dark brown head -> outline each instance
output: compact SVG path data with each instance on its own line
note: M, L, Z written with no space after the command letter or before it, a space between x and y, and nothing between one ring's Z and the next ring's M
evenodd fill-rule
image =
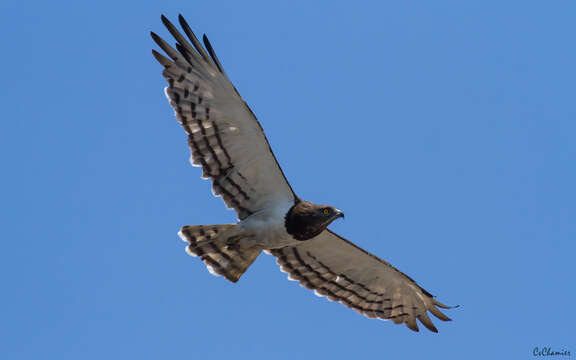
M285 225L288 233L298 240L308 240L318 235L325 230L328 225L337 218L344 217L344 214L339 210L331 206L314 204L310 202L300 200L287 212L285 219Z

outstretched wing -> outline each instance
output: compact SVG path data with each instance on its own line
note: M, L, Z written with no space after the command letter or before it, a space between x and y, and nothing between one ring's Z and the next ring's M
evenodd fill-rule
M202 46L182 16L178 18L187 39L162 15L162 21L177 41L175 50L155 33L151 33L153 39L170 58L164 56L153 50L153 55L164 67L163 75L169 83L166 93L178 119L189 136L188 140L192 155L190 162L203 168L203 178L212 178L214 195L221 195L227 206L236 209L240 220L278 201L293 201L295 196L276 159L260 124L250 109L241 97L226 75L205 34L203 39L206 50Z
M387 262L366 251L327 229L317 237L295 246L269 251L276 256L281 269L289 274L289 278L299 281L302 286L311 289L333 301L337 301L370 318L390 319L397 324L405 323L411 330L418 331L417 319L432 332L438 331L428 316L427 311L444 321L451 320L437 308L451 308L434 299L432 295L422 288L413 280Z

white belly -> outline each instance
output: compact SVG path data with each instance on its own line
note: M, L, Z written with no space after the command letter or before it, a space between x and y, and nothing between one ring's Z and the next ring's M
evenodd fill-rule
M242 228L244 235L248 236L249 241L253 241L264 249L274 249L296 244L300 242L286 232L285 223L285 215L293 205L293 202L278 203L277 206L260 211L251 215L238 224Z

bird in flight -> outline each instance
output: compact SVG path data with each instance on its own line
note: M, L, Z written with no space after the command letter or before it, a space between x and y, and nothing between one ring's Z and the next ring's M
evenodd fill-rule
M191 163L202 168L202 178L211 178L214 195L222 197L226 205L237 212L239 221L235 224L203 225L182 226L179 236L187 242L187 253L200 257L211 273L222 276L233 282L237 281L263 250L276 257L281 269L303 286L372 318L388 319L418 332L417 320L431 331L438 332L427 312L444 321L451 320L438 308L451 308L440 302L408 276L388 263L328 229L328 225L345 214L333 206L313 203L299 198L287 180L272 150L261 125L229 79L206 36L201 44L181 14L178 19L185 36L165 17L160 18L176 41L175 49L152 31L151 36L168 57L153 50L154 57L164 67L163 74L168 83L165 92L177 118L188 135L188 143L191 150Z

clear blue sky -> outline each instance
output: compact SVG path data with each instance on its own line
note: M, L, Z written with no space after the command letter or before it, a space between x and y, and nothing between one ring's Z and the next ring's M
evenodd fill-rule
M534 346L570 350L575 357L576 151L576 95L575 5L574 1L463 1L329 2L217 2L189 1L9 2L0 4L0 27L2 31L0 151L1 161L2 276L0 356L5 359L189 359L234 357L256 359L334 359L355 357L377 359L531 359ZM200 179L200 170L189 165L186 138L163 94L165 82L151 53L150 29L168 36L159 19L162 12L173 20L181 11L198 34L207 33L233 82L257 114L295 191L305 199L334 205L346 212L346 220L334 223L331 228L400 268L445 303L462 305L446 312L454 322L436 322L440 333L415 333L393 323L367 319L340 305L318 297L285 278L271 256L263 255L236 285L210 275L200 261L187 255L177 233L181 225L234 222L236 215L211 194L209 182Z

